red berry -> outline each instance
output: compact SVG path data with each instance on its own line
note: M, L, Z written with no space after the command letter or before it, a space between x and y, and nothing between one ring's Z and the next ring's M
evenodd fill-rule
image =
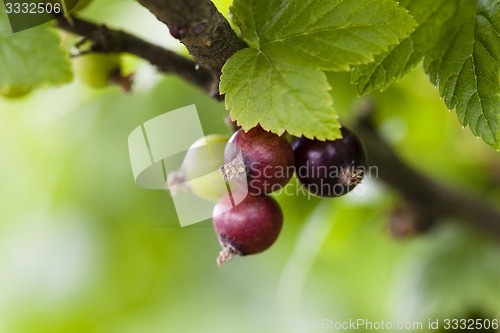
M247 195L239 204L234 205L235 196L226 196L218 201L213 210L213 225L221 245L222 249L217 260L219 266L226 261L230 260L234 255L244 256L259 253L270 247L276 240L280 232L283 221L283 216L282 211L278 203L272 197Z
M302 137L295 140L292 145L294 151L296 175L299 180L307 189L311 194L326 197L334 197L343 195L347 193L360 183L364 175L366 164L366 155L362 144L359 138L350 130L344 127L341 130L343 138L332 141L325 141L313 140Z
M286 138L264 130L259 125L246 132L240 129L234 133L227 144L224 157L226 166L233 164L242 164L242 169L236 166L228 167L223 172L227 179L237 178L235 174L231 174L231 170L246 170L246 180L249 192L256 195L268 194L281 188L288 183L293 174L294 168L294 157L292 149ZM242 161L236 159L241 152Z

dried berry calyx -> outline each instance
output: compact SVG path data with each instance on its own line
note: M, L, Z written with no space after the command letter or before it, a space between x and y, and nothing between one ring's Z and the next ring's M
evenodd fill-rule
M243 172L246 172L246 181L249 192L256 195L268 194L280 189L287 184L293 175L294 167L294 163L293 150L285 137L266 131L259 126L257 126L246 132L242 129L235 132L229 141L225 151L225 165L221 170L225 179L237 179L242 177Z

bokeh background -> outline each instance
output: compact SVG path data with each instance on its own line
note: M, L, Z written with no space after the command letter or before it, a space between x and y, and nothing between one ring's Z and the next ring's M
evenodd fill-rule
M500 242L461 226L455 221L443 221L429 233L405 239L394 239L388 231L388 215L403 203L396 194L375 179L366 180L366 193L332 200L309 199L303 196L278 196L285 215L284 227L276 245L261 255L235 259L220 269L214 261L220 248L209 221L183 228L179 226L171 198L167 192L142 190L134 184L128 154L127 137L134 128L155 116L186 105L196 104L206 133L230 134L223 121L225 108L178 78L160 75L143 61L129 57L126 64L137 73L134 91L127 96L114 87L97 90L88 88L76 78L74 83L64 87L38 90L19 100L0 99L0 333L32 333L241 332L323 332L317 324L324 319L340 321L361 318L373 321L422 321L450 318L477 318L500 319ZM376 121L380 132L411 165L445 183L500 206L500 155L459 125L455 113L447 111L437 93L419 68L385 92L372 96L378 106ZM96 0L82 13L84 17L124 29L165 47L185 52L152 15L133 1ZM353 102L356 96L347 74L331 74L332 93L342 120L349 121L353 116ZM228 13L229 1L215 1L222 12Z

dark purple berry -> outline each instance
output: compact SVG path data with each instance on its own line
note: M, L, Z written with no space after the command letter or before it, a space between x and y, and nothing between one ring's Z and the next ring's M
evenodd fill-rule
M347 193L360 183L364 175L366 164L366 155L362 144L359 138L350 130L344 127L341 130L343 138L332 141L325 141L313 140L302 137L295 140L292 145L294 151L296 172L298 178L311 194L326 197L334 197L343 195Z
M271 193L281 188L288 183L293 174L294 168L294 156L292 148L285 137L266 131L259 126L257 126L246 132L240 129L234 133L227 144L224 156L226 165L223 169L223 173L226 179L232 179L242 177L235 170L240 171L242 170L246 172L246 179L248 190L251 194L259 195ZM239 153L241 153L242 160L238 159Z
M221 245L222 249L217 260L219 266L230 259L235 255L244 256L259 253L269 248L276 240L280 232L283 221L282 211L278 203L272 197L266 196L254 196L249 194L239 203L235 205L236 198L233 196L226 196L219 200L215 206L213 212L213 225Z

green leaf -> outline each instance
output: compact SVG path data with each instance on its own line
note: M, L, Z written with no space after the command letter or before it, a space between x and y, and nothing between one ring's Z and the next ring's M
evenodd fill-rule
M443 34L446 30L446 23L455 13L455 9L457 5L457 0L408 0L400 4L405 6L415 19L417 23L415 30L398 44L394 46L387 52L376 56L374 62L356 67L352 72L352 82L356 84L359 94L365 94L375 90L381 91L386 89L395 81L401 78L410 71L420 64L425 54L429 53L431 49L436 46Z
M451 109L456 108L457 115L462 125L469 126L473 134L479 136L487 143L498 149L500 145L498 113L500 113L500 84L499 80L500 64L500 3L493 0L478 0L477 6L470 1L457 1L456 16L450 21L449 34L441 39L441 46L424 59L425 70L429 75L432 82L436 85L447 106Z
M225 79L221 81L220 90L226 94L226 107L231 110L231 117L237 120L237 124L248 130L260 123L263 128L281 135L285 130L292 135L299 136L303 134L323 140L333 137L340 137L340 133L336 115L332 107L332 101L328 92L329 86L325 74L319 69L310 68L305 71L303 67L296 65L288 65L283 67L282 64L274 62L256 49L247 48L234 55L224 68L223 75Z
M36 87L50 86L63 84L71 81L73 76L68 58L60 47L60 40L56 32L52 29L46 26L33 28L28 30L16 33L12 33L8 27L6 16L0 14L0 92L9 92L18 90L23 91L28 91Z
M340 136L338 119L327 93L329 87L324 75L320 70L348 70L351 66L372 61L374 54L385 51L412 30L415 21L394 0L270 0L234 0L232 10L236 24L241 28L242 36L251 48L237 53L224 66L220 85L221 93L226 93L226 107L231 110L231 116L246 130L260 123L264 129L281 134L285 130L294 135L304 135L309 138L334 139Z
M232 9L236 21L240 26L243 36L251 46L266 53L280 53L286 60L308 65L314 62L314 66L326 70L347 70L354 64L366 63L372 60L374 54L387 50L388 46L396 43L413 29L415 23L405 10L392 0L303 0L281 1L255 0L251 1L235 0Z
M478 0L474 2L470 0L407 0L405 5L418 22L415 31L388 52L377 56L374 63L361 66L353 70L352 79L357 85L358 93L365 93L375 90L384 90L393 82L406 74L424 59L424 67L432 83L438 87L440 94L449 109L455 109L462 126L469 126L472 132L497 149L500 147L500 123L498 115L500 114L500 2L493 0Z

